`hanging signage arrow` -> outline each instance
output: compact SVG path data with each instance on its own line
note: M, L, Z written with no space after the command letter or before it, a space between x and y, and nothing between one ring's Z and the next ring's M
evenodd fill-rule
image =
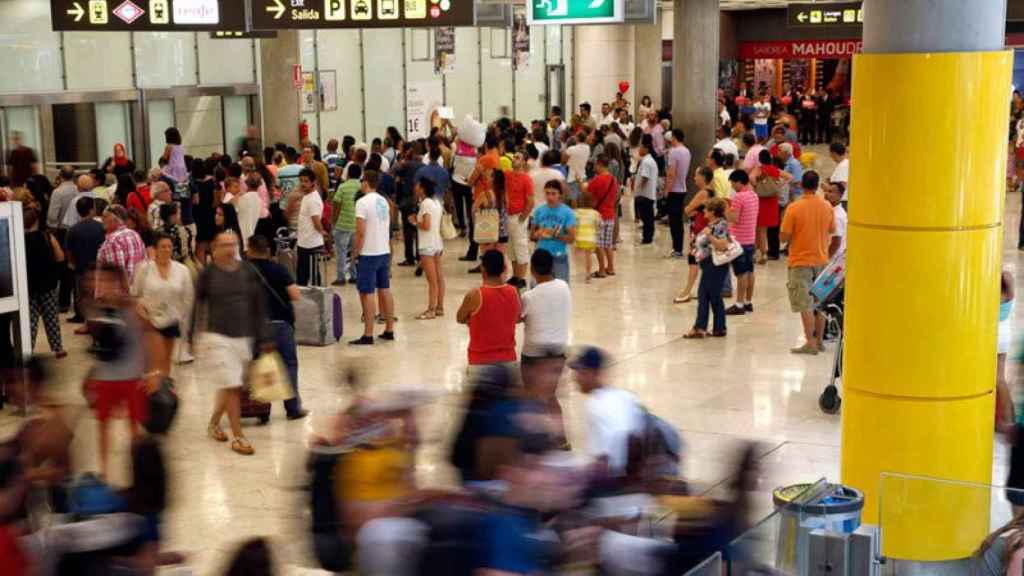
M286 11L285 5L279 0L273 0L274 4L273 6L266 6L266 12L274 14L274 20L281 19Z
M67 14L74 17L74 21L77 22L81 21L86 12L78 2L73 2L73 8L67 10Z
M797 16L797 20L802 23L807 21L808 16L806 12L800 12Z

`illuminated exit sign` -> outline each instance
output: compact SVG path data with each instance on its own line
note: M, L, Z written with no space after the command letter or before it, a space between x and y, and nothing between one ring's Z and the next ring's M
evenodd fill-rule
M466 0L252 0L252 29L257 30L348 28L390 28L413 27L475 26L475 2Z
M559 24L592 24L625 23L625 0L526 0L528 25Z

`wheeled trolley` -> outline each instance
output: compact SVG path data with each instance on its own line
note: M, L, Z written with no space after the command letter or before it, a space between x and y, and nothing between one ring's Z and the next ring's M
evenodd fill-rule
M826 317L825 335L826 339L830 337L837 343L834 358L833 367L824 390L819 398L819 406L826 414L837 414L841 406L841 398L839 391L842 375L844 293L846 268L845 251L840 251L833 258L828 265L815 280L810 292L814 299L816 311Z

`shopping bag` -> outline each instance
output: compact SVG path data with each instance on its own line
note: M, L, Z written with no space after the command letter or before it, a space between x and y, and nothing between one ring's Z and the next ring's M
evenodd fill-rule
M473 240L478 244L492 244L498 242L499 238L500 216L498 210L491 208L478 210L474 220L474 235Z
M145 424L146 430L152 434L166 434L172 425L178 410L178 397L174 381L168 377L163 377L160 382L157 390L148 396L148 418Z
M256 401L267 403L286 400L293 398L294 393L290 384L288 375L278 352L262 353L252 364L249 371L249 385L251 397Z
M453 219L451 214L445 213L442 218L440 230L440 233L443 240L450 240L454 239L459 235L454 224Z

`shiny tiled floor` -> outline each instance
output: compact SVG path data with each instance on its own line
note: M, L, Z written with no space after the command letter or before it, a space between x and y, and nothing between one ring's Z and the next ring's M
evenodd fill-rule
M733 449L745 438L763 442L762 506L768 506L767 492L782 483L839 477L839 418L819 412L816 401L831 369L832 354L809 357L789 355L788 348L800 340L799 320L787 308L784 264L776 262L758 269L754 315L729 319L729 338L694 342L680 339L694 320L695 304L671 305L685 273L686 261L666 260L668 228L658 227L656 247L634 247L632 223L625 225L617 277L584 284L581 272L574 277L573 343L600 345L616 357L611 381L638 394L651 409L680 428L688 445L684 472L700 490L711 489L724 480L732 467ZM450 242L444 269L448 278L447 317L426 322L412 319L425 306L425 284L408 269L395 268L393 285L397 303L397 341L357 352L344 345L300 349L301 394L314 417L302 422L285 422L279 406L269 426L248 425L246 432L256 448L256 456L245 458L206 438L205 429L214 389L193 366L176 370L184 404L167 445L174 490L172 507L165 519L166 546L188 552L197 574L214 573L234 544L248 535L272 536L285 574L315 573L306 550L303 482L305 440L345 399L340 376L345 366L362 366L377 395L401 387L416 386L445 393L420 415L425 441L417 474L423 484L446 484L453 479L445 460L462 392L467 330L453 319L464 292L480 280L455 259L465 249L463 240ZM70 403L83 404L77 385L87 366L86 340L65 327L65 340L72 356L59 365ZM95 469L96 425L86 416L79 424L75 442L76 466L82 470ZM573 444L582 445L581 398L568 381L563 388ZM1006 265L1014 270L1019 260L1015 245L1020 199L1011 193L1007 212ZM345 287L343 293L347 337L358 332L359 306L353 287ZM126 437L121 429L112 480L124 480ZM0 431L11 432L19 420L6 411L0 415ZM1003 449L997 449L996 478L1004 477Z

